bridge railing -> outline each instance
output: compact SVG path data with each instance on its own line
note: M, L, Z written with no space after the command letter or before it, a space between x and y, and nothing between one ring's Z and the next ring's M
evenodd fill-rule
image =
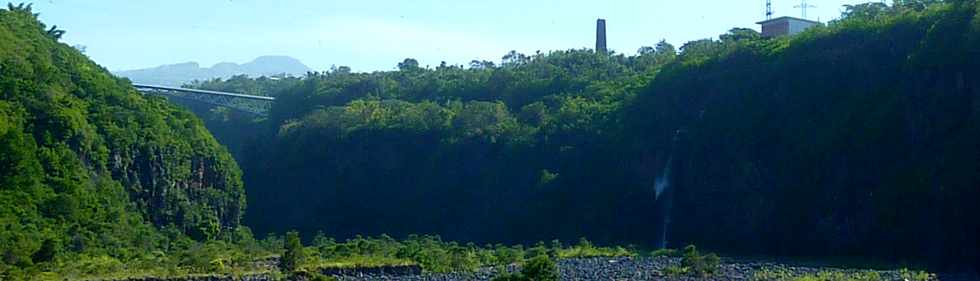
M274 97L262 96L248 95L235 93L215 91L195 89L165 86L133 83L135 84L132 85L138 89L147 89L191 93L208 95L225 96L234 98L238 98L256 100L269 101L273 101L276 99Z
M249 95L234 93L204 90L144 84L134 84L132 85L138 90L146 94L158 94L170 97L200 102L217 106L221 106L244 112L261 116L266 116L271 108L271 104L275 101L275 97Z

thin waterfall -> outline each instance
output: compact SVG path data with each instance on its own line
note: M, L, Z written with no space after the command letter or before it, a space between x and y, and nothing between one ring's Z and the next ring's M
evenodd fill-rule
M661 248L668 248L667 236L668 230L671 220L671 212L673 200L672 192L665 194L663 193L670 191L671 183L671 173L676 145L680 134L683 130L677 130L674 135L669 156L661 175L656 178L654 186L655 190L655 202L661 202L661 196L666 196L663 200L663 218L661 228L661 235L658 246Z
M659 199L663 192L669 187L670 183L670 174L673 158L673 150L671 153L661 175L656 178L655 183L655 201Z

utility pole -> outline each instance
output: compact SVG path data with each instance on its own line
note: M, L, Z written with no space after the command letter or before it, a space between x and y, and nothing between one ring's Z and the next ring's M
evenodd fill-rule
M773 15L772 5L772 1L770 0L766 0L765 5L765 19L767 20L771 20Z
M817 6L809 4L808 4L807 0L801 0L801 4L799 5L794 6L794 8L800 8L802 12L802 17L803 19L807 19L807 9L810 8L816 8Z

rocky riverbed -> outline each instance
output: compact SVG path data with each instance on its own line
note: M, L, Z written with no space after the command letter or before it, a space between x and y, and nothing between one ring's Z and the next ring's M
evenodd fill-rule
M803 266L796 266L783 263L750 261L723 260L716 273L709 277L683 276L667 274L667 267L680 266L680 259L667 257L647 258L623 258L604 258L566 259L558 261L561 280L594 281L649 280L682 281L751 281L767 279L754 279L759 272L780 272L793 275L803 275L826 271L846 273L875 272L883 280L906 281L902 271L876 271ZM417 269L404 269L392 268L385 270L351 270L334 273L346 275L334 277L342 281L485 281L491 279L503 270L512 271L520 270L516 265L505 268L484 268L473 273L461 274L457 273L443 274L427 273L417 274ZM207 276L176 278L142 278L129 279L125 281L268 281L276 279L269 275L261 274L244 277L229 277ZM931 281L955 281L980 280L975 273L965 274L931 276Z
M848 273L861 271L856 270L791 266L777 263L757 262L724 262L718 267L718 272L710 277L678 276L672 276L665 273L667 267L680 265L680 260L676 258L659 257L661 258L605 258L571 259L562 260L558 262L561 280L585 280L596 281L643 280L694 281L712 281L719 280L734 281L751 280L756 273L761 270L778 271L799 274L815 273L821 271L836 271ZM400 280L409 281L469 281L490 280L501 269L487 268L474 273L466 274L427 274L408 276L382 276L370 275L337 277L339 280L348 281L388 280L396 281ZM876 271L883 280L903 280L902 271Z

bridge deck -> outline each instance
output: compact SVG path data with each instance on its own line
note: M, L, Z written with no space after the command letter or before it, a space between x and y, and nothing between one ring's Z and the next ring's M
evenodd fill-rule
M182 92L198 94L212 95L229 97L247 99L265 101L275 101L275 97L249 95L234 93L214 91L193 89L185 88L143 84L133 83L133 86L139 89L147 89L160 90Z

